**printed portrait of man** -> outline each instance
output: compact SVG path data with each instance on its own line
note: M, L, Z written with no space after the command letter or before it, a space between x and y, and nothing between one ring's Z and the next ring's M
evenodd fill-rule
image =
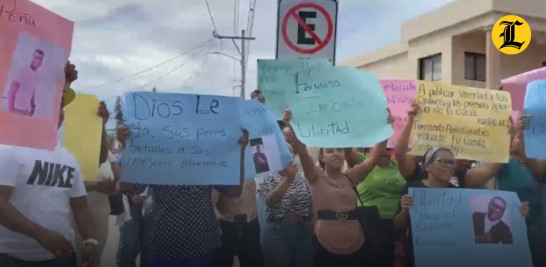
M256 146L256 151L253 156L253 160L255 165L256 171L256 173L261 173L268 172L269 170L269 166L266 155L263 153L263 149L261 145L257 145L259 146Z
M475 234L475 240L476 244L513 244L513 238L509 225L502 220L507 207L506 201L502 197L494 196L489 203L487 212L474 212L472 215Z
M35 49L29 60L28 64L16 71L16 72L9 84L8 101L8 111L18 114L28 116L33 116L36 108L35 99L36 91L39 84L39 72L45 57L44 51L40 49Z

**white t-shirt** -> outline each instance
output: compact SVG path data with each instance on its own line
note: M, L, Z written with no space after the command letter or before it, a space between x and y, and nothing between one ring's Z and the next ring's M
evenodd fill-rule
M47 229L58 232L74 244L74 232L71 226L70 209L69 199L86 196L85 187L80 173L80 169L76 160L65 148L58 146L52 151L30 148L1 145L0 150L0 184L14 187L10 201L13 206L27 218ZM27 236L9 230L0 225L0 252L23 260L34 261L52 260L55 256L39 245L37 241Z
M14 108L30 112L31 110L31 101L37 87L39 79L39 75L38 71L33 71L29 66L19 69L15 75L13 82L19 83L19 87L15 97Z
M485 218L484 231L484 233L489 233L492 227L496 225L500 220L495 221L491 221L487 216L486 214Z

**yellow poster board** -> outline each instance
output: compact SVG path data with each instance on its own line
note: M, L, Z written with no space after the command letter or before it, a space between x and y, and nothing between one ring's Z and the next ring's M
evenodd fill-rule
M416 100L421 109L413 125L413 137L412 154L422 156L428 149L436 147L447 147L452 149L458 159L476 160L490 162L507 163L509 158L510 132L511 99L509 92L468 87L447 85L442 83L437 83L422 81L418 81L417 94Z
M102 119L97 114L100 101L92 95L81 94L77 94L75 100L65 108L64 131L64 138L63 143L66 149L74 155L80 166L82 175L84 180L89 181L96 180L99 173L99 161L101 144L102 130Z

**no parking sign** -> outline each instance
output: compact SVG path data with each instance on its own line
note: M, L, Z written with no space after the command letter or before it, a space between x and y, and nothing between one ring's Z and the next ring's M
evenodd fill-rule
M304 1L290 0L279 0L278 17L277 56L277 58L325 58L335 63L336 34L337 14L338 4L337 0L308 0Z

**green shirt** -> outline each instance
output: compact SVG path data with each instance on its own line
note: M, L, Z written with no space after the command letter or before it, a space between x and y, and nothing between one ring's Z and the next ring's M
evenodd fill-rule
M405 187L406 181L400 173L397 164L395 160L391 160L389 167L383 168L376 166L372 171L362 182L358 184L357 189L364 205L367 206L377 206L381 218L386 219L392 219L396 214L400 199ZM363 162L367 157L363 154L358 152L358 163Z
M542 212L541 193L541 186L537 179L533 175L531 171L527 168L525 164L517 160L511 159L508 163L503 166L498 176L498 190L516 192L521 202L529 202L529 206L530 208L528 217L526 219L528 231L528 234L532 235L540 217Z

